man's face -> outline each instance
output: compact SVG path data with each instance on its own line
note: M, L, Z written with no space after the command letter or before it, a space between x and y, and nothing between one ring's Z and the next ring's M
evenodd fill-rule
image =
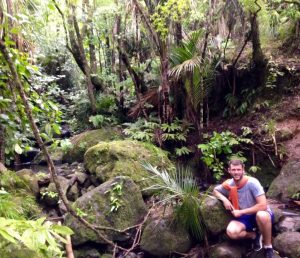
M228 170L230 174L235 181L238 181L242 179L244 173L244 169L242 165L230 165L229 170Z

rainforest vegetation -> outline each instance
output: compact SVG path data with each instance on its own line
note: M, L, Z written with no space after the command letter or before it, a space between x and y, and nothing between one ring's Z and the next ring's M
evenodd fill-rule
M63 257L71 253L64 253L63 243L70 243L69 236L74 232L68 227L59 225L43 216L33 197L28 195L28 189L14 172L29 162L34 163L30 157L31 153L41 152L55 188L38 194L37 199L43 199L45 195L60 199L69 215L77 219L107 245L111 246L114 257L138 249L142 224L137 229L138 234L129 247L120 244L101 232L106 225L96 227L89 221L90 211L73 205L62 186L54 156L57 149L66 154L73 150L75 142L72 137L91 130L102 129L118 132L107 140L125 140L124 152L131 152L130 147L145 151L136 142L142 142L145 149L156 153L158 157L165 155L179 168L175 177L170 177L166 171L157 169L161 164L151 160L144 165L144 169L162 179L162 183L141 185L150 191L162 191L169 194L161 203L177 202L178 217L195 238L208 244L200 214L199 193L225 177L226 165L229 158L235 156L245 161L250 173L260 175L264 186L268 187L290 155L279 141L285 137L284 132L279 137L276 127L276 121L284 119L286 112L299 112L300 104L292 99L299 93L300 15L300 2L295 0L63 0L0 0L0 214L0 250L13 250L17 245L24 246L38 257ZM110 197L109 205L110 215L126 205L120 200L126 185L131 183L116 180L107 192ZM84 167L92 174L94 163L86 160L99 152L104 153L106 147L94 151L92 146L98 143L97 138L93 145L79 144L75 148L82 150L80 158L71 161L82 162L84 153ZM268 166L275 172L263 177ZM295 197L300 193L297 189L291 194ZM20 196L26 196L23 205ZM133 144L125 145L132 140Z

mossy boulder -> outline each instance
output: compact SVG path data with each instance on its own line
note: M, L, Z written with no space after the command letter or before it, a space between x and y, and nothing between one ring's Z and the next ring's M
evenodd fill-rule
M2 209L0 209L0 217L23 218L31 218L36 217L41 213L41 209L38 204L36 200L36 196L31 189L27 179L22 178L18 176L15 172L7 170L6 172L0 174L0 188L3 188L9 194L4 194L1 200Z
M74 204L74 209L82 212L87 220L94 225L110 227L121 230L134 225L141 221L146 214L147 210L138 187L129 177L117 177L102 184L78 198ZM105 243L102 239L98 238L94 232L86 228L69 214L67 214L65 220L65 224L71 228L75 233L72 237L72 241L75 245L82 244L86 242ZM114 241L124 241L128 240L128 235L119 232L108 230L102 230L101 233L108 239ZM116 203L121 204L116 210Z
M300 258L300 232L287 232L277 235L273 242L274 246L275 249L282 255L286 256L290 258Z
M124 140L120 141L115 141L97 144L89 149L84 156L84 163L87 170L98 178L102 183L117 176L128 176L133 179L134 182L140 186L140 190L150 185L150 180L146 180L149 178L149 173L143 168L142 163L149 163L153 166L170 170L175 168L168 158L166 153L164 151L149 143L145 143L129 140Z
M183 253L187 252L191 246L191 240L188 233L183 226L171 219L159 218L161 219L151 221L145 228L142 235L141 240L141 249L152 255L160 257L167 256L174 252Z
M30 189L34 194L37 198L39 194L39 189L38 178L34 172L30 169L23 169L16 172L17 177L18 176L22 179L26 181Z
M109 128L102 128L100 129L87 131L82 133L78 135L73 136L70 140L71 144L72 142L72 147L64 153L63 158L63 162L66 162L71 163L76 161L78 162L82 162L83 160L84 154L88 148L89 148L101 142L105 142L119 139L121 138L121 134L117 129Z
M221 201L220 201L216 198L212 196L208 196L202 201L201 206L201 210L204 222L209 232L214 235L217 235L225 231L228 224L232 218L231 214L227 211L225 209Z
M78 250L74 250L74 256L77 258L102 258L101 254L95 249L93 248L85 248L83 247Z
M42 257L35 252L31 250L30 250L24 246L19 244L13 244L8 242L1 237L0 236L0 241L1 245L0 252L1 257L5 258L7 257L26 258L30 257L31 258L39 258Z
M28 181L26 178L22 178L18 176L16 172L8 170L6 170L6 171L0 174L0 188L4 188L6 191L10 192L14 192L20 190L30 191L30 186Z
M289 161L282 167L280 174L279 174L274 180L271 184L267 193L267 196L273 198L280 200L284 202L288 202L292 196L294 194L300 192L300 159L293 159Z

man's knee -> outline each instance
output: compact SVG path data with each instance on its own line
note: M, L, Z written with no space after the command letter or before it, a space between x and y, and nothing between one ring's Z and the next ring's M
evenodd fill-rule
M262 224L267 223L271 221L271 217L269 213L266 211L258 211L256 214L256 221L259 222L264 223Z
M226 230L226 234L227 234L229 238L234 239L239 239L240 230L229 225Z

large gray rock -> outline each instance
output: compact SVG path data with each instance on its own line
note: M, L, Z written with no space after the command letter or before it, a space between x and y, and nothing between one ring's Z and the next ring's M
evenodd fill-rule
M282 255L286 256L290 258L300 258L300 232L286 232L281 234L277 235L273 242L274 248Z
M220 244L215 245L211 248L210 253L210 258L242 258L245 253L246 253L246 249L245 245L240 245L239 242L227 242L227 241Z
M209 232L215 235L219 234L225 231L228 224L232 218L231 214L226 210L225 209L221 201L220 201L216 198L212 196L207 196L202 202L201 207L201 211L204 222Z
M289 198L294 194L298 192L300 192L300 159L293 159L288 162L288 163L284 165L280 173L271 184L267 194L268 197L275 198L285 202L289 201Z
M282 217L280 221L275 226L277 231L281 233L286 232L293 232L300 231L300 217L295 216L293 217Z
M66 162L71 163L76 161L77 162L82 162L84 157L84 153L85 153L87 149L101 142L105 142L114 140L119 139L121 138L121 134L116 129L110 128L102 128L100 129L87 131L82 133L78 135L76 135L69 139L72 144L72 147L64 153L63 157L63 161Z
M168 170L175 168L168 158L166 152L157 147L152 144L129 140L124 140L122 141L116 141L101 143L94 146L88 149L84 156L84 163L87 170L101 182L104 182L117 176L128 176L139 186L141 190L149 186L151 182L149 179L151 175L143 168L142 163L149 163L160 168L165 168Z
M77 199L73 206L84 218L94 225L110 227L121 230L134 225L141 221L146 214L147 210L138 187L129 177L117 177L104 183L92 190L86 193ZM88 241L99 243L106 243L101 239L99 239L95 233L85 227L69 214L68 213L65 219L65 224L71 228L75 233L72 237L72 242L76 245L84 243ZM119 232L108 230L102 230L101 232L107 239L115 241L126 241L129 236ZM121 205L116 211L110 211L114 206L112 203L113 195ZM114 187L121 185L122 190L118 191L114 190Z
M153 255L159 256L159 257L163 256L167 256L174 252L184 253L190 249L191 245L191 241L188 233L180 224L175 222L174 220L161 218L157 220L151 221L145 228L142 235L141 242L141 249Z

